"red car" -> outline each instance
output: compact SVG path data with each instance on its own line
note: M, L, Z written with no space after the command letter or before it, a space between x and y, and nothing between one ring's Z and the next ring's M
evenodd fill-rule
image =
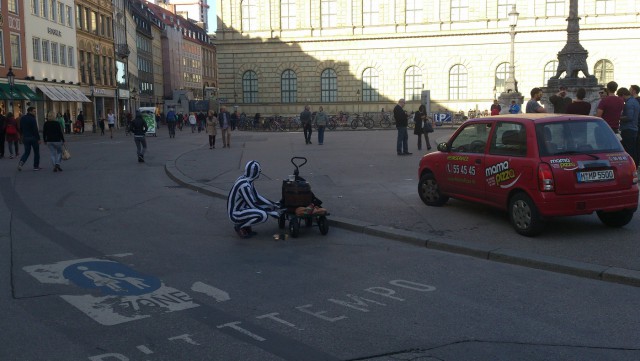
M447 142L438 145L438 152L427 154L420 160L418 193L423 202L430 206L443 206L450 197L484 204L508 211L510 220L517 233L527 236L534 236L542 231L544 220L549 217L591 214L595 212L606 226L622 227L631 221L638 205L638 176L633 159L625 151L614 133L604 120L596 117L558 114L522 114L496 116L466 121Z

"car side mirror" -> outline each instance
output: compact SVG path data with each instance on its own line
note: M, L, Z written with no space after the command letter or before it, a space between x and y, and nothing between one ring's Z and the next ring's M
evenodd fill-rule
M449 151L448 144L445 142L441 143L440 142L437 146L437 150L443 152L447 152Z

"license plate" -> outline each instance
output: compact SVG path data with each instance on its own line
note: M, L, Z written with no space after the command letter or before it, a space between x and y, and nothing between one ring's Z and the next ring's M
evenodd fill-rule
M583 171L577 172L577 180L579 183L590 182L604 181L616 179L615 178L613 170L600 170L596 171Z

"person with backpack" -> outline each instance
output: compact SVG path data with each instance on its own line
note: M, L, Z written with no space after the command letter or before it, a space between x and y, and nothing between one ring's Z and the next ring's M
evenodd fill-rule
M148 129L147 125L139 111L137 111L134 120L130 124L130 131L133 135L137 150L138 162L144 162L144 155L146 151L147 147L146 138L146 133Z
M175 138L175 132L177 120L177 117L175 111L171 108L170 108L166 116L166 120L169 131L170 138Z

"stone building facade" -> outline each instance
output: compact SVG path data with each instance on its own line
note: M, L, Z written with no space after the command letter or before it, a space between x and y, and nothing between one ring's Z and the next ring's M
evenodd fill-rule
M217 0L218 21L216 33L220 96L247 113L280 114L299 114L304 104L321 105L331 113L346 111L374 112L391 108L399 98L407 98L409 110L416 110L424 91L429 91L432 111L486 110L503 89L510 67L510 29L507 16L516 0ZM628 47L626 38L640 29L640 2L621 0L579 0L580 42L589 53L588 66L601 84L614 79L623 86L640 83L634 60L640 56L640 47ZM556 73L557 55L567 41L568 0L531 0L517 3L518 19L515 41L515 74L520 92L528 99L530 88L546 86L548 79Z

